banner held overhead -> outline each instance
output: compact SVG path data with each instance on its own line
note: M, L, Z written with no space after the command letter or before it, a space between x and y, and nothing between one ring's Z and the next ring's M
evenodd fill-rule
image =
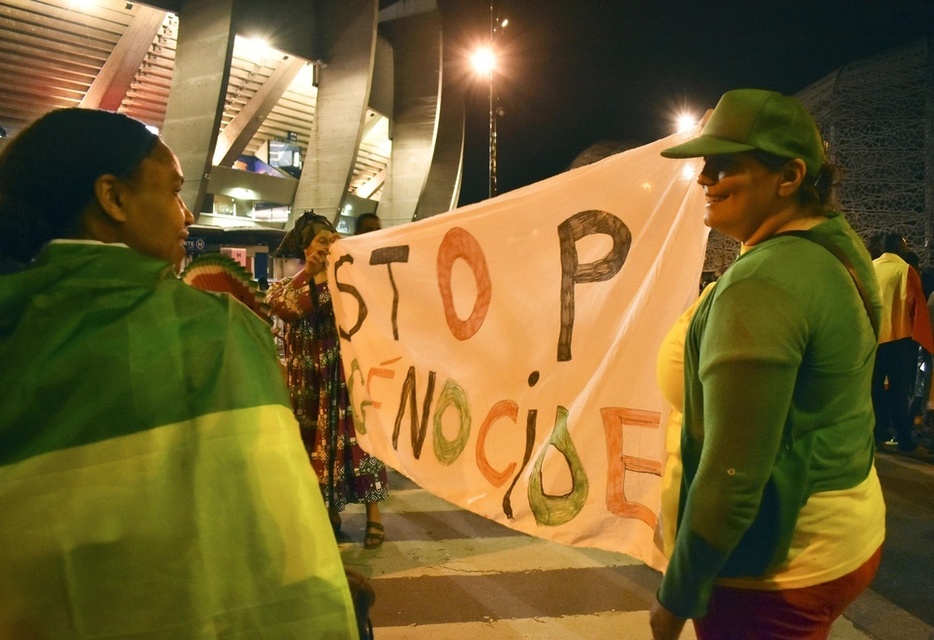
M656 384L655 365L659 344L670 326L697 295L706 242L703 192L695 183L701 160L677 162L661 158L658 152L690 134L678 134L489 200L418 222L341 240L331 247L329 280L342 342L341 347L361 446L427 490L459 506L520 531L564 543L624 552L660 570L666 562L656 543L666 407Z

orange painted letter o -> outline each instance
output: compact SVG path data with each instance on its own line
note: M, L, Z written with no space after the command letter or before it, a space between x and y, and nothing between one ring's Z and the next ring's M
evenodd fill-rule
M437 277L447 323L453 335L460 340L466 340L475 335L482 325L488 311L491 299L491 283L487 264L481 247L474 237L462 228L454 227L447 232L439 248L437 260ZM451 286L451 275L454 262L459 258L465 260L473 273L477 287L477 297L470 315L466 320L461 320L457 315L453 302L453 294Z

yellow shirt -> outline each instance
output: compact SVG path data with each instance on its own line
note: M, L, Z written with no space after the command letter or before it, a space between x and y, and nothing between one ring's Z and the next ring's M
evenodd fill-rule
M912 302L909 298L908 272L910 267L902 258L895 254L886 252L874 260L873 264L879 286L884 307L882 317L879 339L880 344L894 341L912 336Z

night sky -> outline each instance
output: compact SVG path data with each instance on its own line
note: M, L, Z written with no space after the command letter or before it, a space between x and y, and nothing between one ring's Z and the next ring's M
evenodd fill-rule
M744 87L772 89L791 95L851 62L905 45L934 31L934 3L929 0L846 1L838 0L706 0L495 0L495 10L510 23L498 40L502 71L495 79L495 91L504 113L498 124L498 193L504 193L565 171L576 156L595 143L608 140L639 146L673 133L675 113L685 108L701 116L727 90ZM440 0L448 59L464 58L467 114L465 158L461 207L488 197L488 84L467 72L469 51L489 37L490 3L484 0Z

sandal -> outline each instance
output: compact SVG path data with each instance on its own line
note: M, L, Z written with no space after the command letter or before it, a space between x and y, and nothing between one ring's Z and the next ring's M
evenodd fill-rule
M336 512L329 512L329 520L335 537L337 537L341 534L341 530L342 522L340 514Z
M383 525L381 523L372 521L367 521L366 526L364 542L364 549L375 549L380 547L383 543L385 538Z

